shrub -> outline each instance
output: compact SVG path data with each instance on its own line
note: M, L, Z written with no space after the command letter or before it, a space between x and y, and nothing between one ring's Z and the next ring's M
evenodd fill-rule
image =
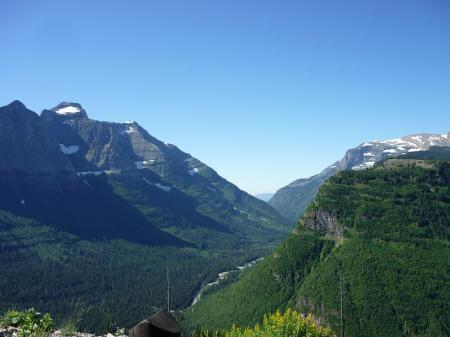
M304 317L295 311L288 309L285 313L277 312L273 314L265 316L261 325L257 325L253 328L241 328L234 326L229 330L218 330L216 331L200 330L193 333L192 337L336 337L328 327L319 325L312 316Z
M41 335L50 331L53 327L53 320L48 313L43 315L35 310L32 308L25 311L11 310L7 311L5 315L1 319L1 324L5 326L10 326L18 328L19 337L41 336Z

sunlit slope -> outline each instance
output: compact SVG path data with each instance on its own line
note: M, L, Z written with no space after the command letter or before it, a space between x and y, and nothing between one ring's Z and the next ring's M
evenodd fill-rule
M185 325L190 328L200 325L213 328L228 327L233 323L250 325L258 321L261 314L292 306L304 313L311 313L330 324L335 331L339 331L342 307L345 336L403 336L411 333L434 336L448 336L449 330L450 292L448 288L450 264L449 228L450 220L450 165L449 161L389 160L368 170L341 172L322 186L315 200L301 220L297 229L261 264L245 273L239 280L228 287L212 294L185 313L186 318Z

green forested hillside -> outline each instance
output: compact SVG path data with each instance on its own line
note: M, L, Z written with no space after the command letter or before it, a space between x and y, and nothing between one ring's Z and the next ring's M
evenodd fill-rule
M170 193L146 182L143 177L149 181L157 179L151 172L132 173L81 177L61 175L60 180L46 177L5 175L0 177L0 291L0 314L10 308L26 309L31 307L50 313L58 320L72 314L74 303L82 302L85 308L93 307L80 323L80 327L92 331L107 331L113 324L129 327L155 311L166 307L166 268L170 271L171 294L171 309L181 309L187 307L202 284L212 281L219 272L230 269L266 254L281 240L285 232L276 227L273 217L264 211L264 202L257 200L245 200L245 194L226 186L217 185L213 196L205 197L201 193L206 187L192 183L190 188L180 184L179 188L172 188ZM239 198L240 212L223 200L221 187L227 198ZM21 198L15 196L18 187L22 191Z
M159 309L166 308L166 268L168 268L171 285L171 308L179 308L188 306L194 293L204 280L211 280L224 268L231 268L245 260L249 260L262 253L256 249L228 251L214 250L202 251L194 248L170 246L164 247L155 247L134 243L124 240L86 240L41 224L34 220L18 217L6 212L0 211L0 299L0 313L12 307L20 309L35 307L43 311L51 313L59 322L71 315L76 309L77 303L81 303L84 309L91 308L82 318L79 327L91 331L111 331L114 325L129 327Z
M329 323L336 332L340 331L341 308L345 336L448 336L450 332L450 292L449 288L450 254L449 236L450 214L450 163L445 161L389 160L372 169L357 171L345 171L332 178L321 188L315 201L308 209L297 228L273 253L260 264L242 275L240 279L228 287L210 295L184 314L184 324L187 330L200 325L212 328L225 328L235 322L241 325L251 325L258 321L261 314L288 307L292 307L304 313L312 313L321 320Z

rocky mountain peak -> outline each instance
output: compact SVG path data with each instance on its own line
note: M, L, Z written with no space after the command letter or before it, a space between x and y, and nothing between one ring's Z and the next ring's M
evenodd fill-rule
M86 111L85 111L79 103L76 103L63 101L53 108L50 110L53 111L59 115L77 115L82 114L87 117Z
M14 118L34 119L39 117L35 114L35 113L27 109L25 105L21 102L19 100L15 100L9 104L0 108L1 117L8 119L13 117L14 115Z
M89 118L86 112L83 108L79 103L69 102L63 101L51 109L42 111L41 116L46 120L52 120L55 118L59 119L63 118L64 120L68 118L72 119L75 118Z
M10 109L17 110L21 110L26 109L25 105L20 101L18 100L14 100L14 101L7 105L6 107Z

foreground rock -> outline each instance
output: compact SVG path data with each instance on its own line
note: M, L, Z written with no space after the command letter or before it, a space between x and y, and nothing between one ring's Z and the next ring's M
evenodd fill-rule
M131 329L129 331L129 337L181 337L181 332L180 327L178 323L169 312L159 312L141 322Z

